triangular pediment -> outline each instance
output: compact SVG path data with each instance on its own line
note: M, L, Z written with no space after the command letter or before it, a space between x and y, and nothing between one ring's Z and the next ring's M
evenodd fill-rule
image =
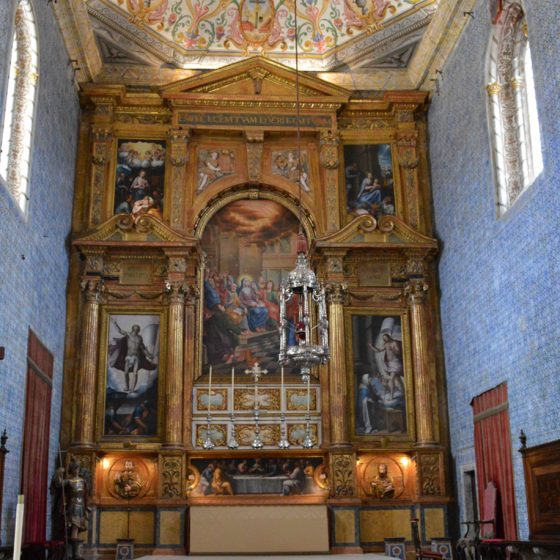
M94 246L103 247L119 246L124 244L128 246L141 245L145 247L151 246L155 248L180 247L195 247L197 242L194 237L181 234L173 230L162 221L150 215L144 215L136 219L127 214L118 214L73 241L74 245L78 247Z
M294 69L262 57L258 56L219 69L169 84L161 88L161 93L164 98L183 98L191 96L199 97L203 95L235 96L284 97L295 98L298 77ZM301 98L318 98L335 103L346 103L350 96L350 92L342 87L335 86L317 78L299 73L299 89Z

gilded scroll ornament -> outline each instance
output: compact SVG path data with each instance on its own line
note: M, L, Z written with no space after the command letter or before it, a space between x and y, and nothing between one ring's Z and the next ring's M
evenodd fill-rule
M326 169L337 169L339 165L338 148L340 141L340 135L329 130L330 131L321 132L320 139L320 164Z
M421 490L423 495L436 496L442 495L440 481L440 457L436 454L419 454L420 466Z
M164 457L162 464L162 493L164 497L171 498L179 498L181 494L181 458L177 457Z
M250 182L258 182L261 180L262 166L262 158L264 142L264 132L252 132L246 134L246 145L247 155L248 177Z
M334 497L348 497L354 495L355 477L354 473L355 461L354 455L336 454L331 457L332 467L332 484L331 489Z

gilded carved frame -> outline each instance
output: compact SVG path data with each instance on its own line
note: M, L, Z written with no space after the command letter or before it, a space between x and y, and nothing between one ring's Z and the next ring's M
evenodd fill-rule
M112 156L109 164L108 177L105 187L105 200L104 204L105 220L114 215L115 197L116 192L115 185L117 177L118 155L118 146L120 141L126 140L138 142L161 142L165 144L165 157L164 161L165 167L164 176L165 196L171 199L172 177L171 152L168 140L167 129L163 129L159 126L144 125L137 128L129 126L121 126L114 124L115 132L112 142L111 151ZM171 200L166 203L164 200L163 211L163 221L169 224L171 212Z
M101 326L98 353L98 368L95 436L96 441L102 442L109 447L112 441L120 447L123 441L134 440L149 444L157 443L163 440L164 404L164 394L167 353L167 311L165 307L157 306L129 306L107 305L101 309ZM109 435L105 433L105 420L108 352L109 344L109 324L110 318L115 315L146 316L159 315L159 345L157 405L156 434L147 436L141 435Z
M339 196L340 222L343 227L357 217L351 215L347 210L347 204L346 181L345 172L347 164L344 155L344 146L369 145L375 146L382 145L390 145L394 186L395 206L395 215L403 219L406 214L404 206L405 202L405 198L402 189L401 175L398 154L398 148L395 138L395 132L391 129L384 129L373 136L369 130L367 135L361 136L350 136L344 133L340 148L339 157L343 164L339 166Z
M350 436L351 440L365 446L376 443L382 440L403 443L411 443L415 441L414 381L413 376L411 337L409 325L409 315L408 310L401 308L379 308L347 307L345 311L345 332L348 398L347 403L347 409L350 414L349 422ZM355 378L357 374L354 370L353 333L352 316L367 316L382 317L399 316L401 321L402 339L402 353L404 374L406 431L402 433L392 433L388 431L380 431L369 434L356 434L356 403L357 399Z
M197 239L201 239L207 224L218 211L234 201L248 199L256 200L261 199L276 201L298 216L298 208L295 200L286 193L276 190L267 190L263 187L255 188L248 187L245 189L224 191L216 198L214 202L203 210L195 221L194 234ZM202 376L203 330L203 317L204 303L203 299L204 289L204 276L205 264L204 259L198 269L197 284L201 296L197 301L196 324L196 340L195 363L193 378L193 382L197 380ZM305 234L311 245L316 237L316 228L309 211L303 206L301 216L302 226Z

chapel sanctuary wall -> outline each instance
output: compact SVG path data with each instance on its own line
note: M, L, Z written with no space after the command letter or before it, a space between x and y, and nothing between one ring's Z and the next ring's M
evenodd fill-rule
M382 550L385 536L403 536L411 546L410 516L423 518L423 538L447 537L447 510L452 501L447 472L447 425L434 260L439 248L432 234L427 171L425 121L426 95L418 92L389 92L367 101L354 101L349 91L302 75L301 152L297 151L293 70L256 58L148 93L131 92L121 86L84 86L79 169L76 190L64 395L62 444L92 472L92 522L86 546L104 556L114 555L116 539L131 536L140 552L183 552L193 541L204 552L197 523L214 510L235 525L242 513L274 506L287 513L314 507L331 551ZM308 387L288 368L283 379L277 360L278 284L294 266L299 222L310 246L311 262L326 285L330 330L331 362L314 373ZM244 372L257 364L268 372L258 381L259 427L264 449L255 452L254 384ZM146 349L134 351L140 365L137 372L126 366L126 347L136 332ZM289 450L279 450L281 413L285 415ZM307 414L315 447L302 450ZM305 472L298 482L287 483L298 468ZM291 532L290 550L297 550L298 532ZM232 433L240 448L229 449Z
M558 365L559 301L550 286L558 283L559 270L555 263L559 248L556 219L560 206L557 186L560 175L560 156L557 149L559 109L555 94L560 67L556 30L558 22L557 3L553 0L522 2L527 19L544 164L544 170L503 216L497 218L491 139L487 112L488 92L487 51L493 31L488 2L480 0L473 7L476 18L470 20L444 70L446 79L441 81L439 94L434 97L428 114L432 187L437 235L444 247L439 263L443 328L450 418L451 450L457 489L464 488L463 473L475 470L473 398L506 382L515 491L515 507L520 540L529 538L526 493L519 435L524 429L529 447L560 439L557 417L560 411ZM466 492L459 490L460 522L467 519Z
M34 118L34 128L31 147L27 213L23 213L4 181L0 177L0 213L2 220L0 231L0 346L5 347L5 357L0 363L2 378L0 389L0 424L8 436L4 486L0 540L4 545L13 543L17 496L21 491L22 458L28 362L28 337L30 329L54 356L48 454L48 472L44 475L50 479L56 465L61 421L62 394L68 265L67 238L70 233L80 109L72 68L68 64L68 56L50 3L31 1L37 30L38 54L38 72ZM4 0L2 4L2 16L0 20L0 120L4 117L14 24L16 0ZM45 499L50 498L47 490Z

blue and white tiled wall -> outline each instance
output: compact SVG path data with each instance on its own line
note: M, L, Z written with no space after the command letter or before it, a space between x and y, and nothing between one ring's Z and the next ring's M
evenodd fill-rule
M0 346L6 347L6 357L0 364L0 430L6 429L9 435L4 498L2 532L0 536L2 543L12 543L15 510L20 481L21 454L25 400L26 361L28 328L32 329L55 356L50 435L49 477L54 467L59 438L65 322L67 270L67 237L70 232L79 113L79 105L68 56L50 3L40 0L31 0L38 30L39 56L39 75L30 178L28 215L24 216L0 178ZM4 108L16 0L2 0L1 5L0 30L0 123Z
M558 0L526 1L545 167L544 171L503 218L496 217L486 103L486 57L491 28L488 0L480 0L455 51L445 66L439 94L434 97L429 113L430 152L433 196L437 233L443 247L439 269L441 288L441 306L452 450L457 477L465 465L474 464L471 398L504 381L508 382L510 418L518 521L521 539L529 537L522 464L517 436L522 428L527 433L529 446L560 438L560 331L558 286L560 282L560 236L558 232L560 209L560 56Z

